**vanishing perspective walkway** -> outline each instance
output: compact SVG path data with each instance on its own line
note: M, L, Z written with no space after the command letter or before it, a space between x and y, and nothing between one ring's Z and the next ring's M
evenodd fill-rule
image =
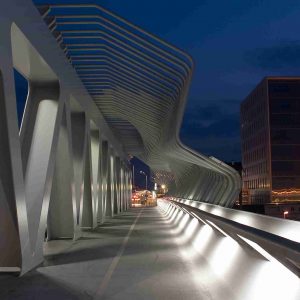
M196 285L189 270L189 263L184 260L176 243L176 236L172 234L174 225L158 207L152 208L134 208L112 219L103 225L92 231L85 231L83 237L75 242L64 240L49 242L47 247L45 261L41 266L20 278L0 274L0 299L56 299L143 299L210 299L205 290L201 290L201 285Z

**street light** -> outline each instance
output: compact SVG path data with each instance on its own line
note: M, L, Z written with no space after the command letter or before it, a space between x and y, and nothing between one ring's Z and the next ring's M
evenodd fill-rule
M146 184L146 188L145 188L147 191L147 174L145 172L141 171L140 170L140 174L144 175L146 180L145 182Z
M135 190L135 171L134 164L132 164L132 179L133 187Z

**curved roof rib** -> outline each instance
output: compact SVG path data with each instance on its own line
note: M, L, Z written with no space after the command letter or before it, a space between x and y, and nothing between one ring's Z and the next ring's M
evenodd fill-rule
M240 187L240 178L234 170L216 159L204 156L182 145L179 139L179 132L193 70L193 62L191 57L181 50L167 43L96 4L50 4L37 7L39 11L99 109L109 125L120 140L128 154L136 156L145 162L155 171L170 172L175 180L170 191L173 196L218 204L224 206L231 206L238 194Z

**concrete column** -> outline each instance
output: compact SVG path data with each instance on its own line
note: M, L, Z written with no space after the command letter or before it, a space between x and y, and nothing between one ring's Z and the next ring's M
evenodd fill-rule
M109 155L108 142L103 140L102 145L102 166L101 177L102 201L103 205L102 210L102 218L101 220L103 223L107 214L108 198L108 191L109 171L109 166L110 162Z
M99 134L99 163L98 180L97 184L98 192L98 204L97 219L97 223L99 224L103 223L103 182L102 184L103 178L103 142L101 137Z
M90 159L91 167L91 176L92 198L92 228L96 228L98 223L97 222L99 199L98 201L99 193L99 164L100 159L99 154L99 130L97 129L92 129L90 133L91 141L90 139L91 145L91 161Z
M92 228L94 224L93 223L93 203L91 185L92 187L92 181L91 158L91 149L90 124L89 120L86 120L86 137L87 135L86 144L85 148L86 146L84 165L84 183L83 187L84 189L83 193L83 197L81 213L81 224L83 228Z
M24 194L24 188L23 184L18 187L21 189L19 196L15 193L16 183L16 173L14 169L19 170L20 182L23 175L22 172L20 145L16 147L12 148L14 138L18 142L18 135L16 103L14 98L9 99L7 96L7 83L13 83L12 78L5 83L5 77L0 70L0 231L1 238L0 249L0 270L7 271L20 271L22 263L22 251L21 237L19 234L19 226L23 228L24 238L24 242L28 242L28 229L26 209ZM23 208L24 217L18 220L18 199ZM11 117L11 124L10 126L8 120ZM15 158L19 158L14 161L13 158L16 153ZM31 254L27 252L27 257ZM4 41L0 39L0 43ZM0 54L2 51L0 46L0 48Z
M110 146L109 148L108 159L108 176L107 195L107 199L106 216L114 217L114 212L115 192L115 177L114 166L115 164L114 159L113 150Z
M23 152L27 154L26 158L25 185L25 195L27 207L29 234L32 256L30 264L34 265L43 260L43 246L48 214L49 205L53 176L55 165L56 151L62 151L58 147L59 132L61 128L61 123L65 98L63 95L58 102L53 93L56 92L56 97L59 90L57 84L55 89L52 83L48 85L34 85L30 86L30 102L35 104L31 107L37 106L36 117L27 122L28 127L24 129L24 134L30 126L32 121L34 123L32 135L24 135L24 139L22 144ZM34 113L29 109L25 111L25 118L29 118ZM68 142L66 139L63 147L67 147ZM27 271L25 266L22 271ZM28 270L32 267L28 265ZM69 149L65 148L66 152Z
M73 162L74 174L74 184L76 204L76 225L74 235L74 239L80 238L81 234L81 219L83 203L83 194L84 190L82 188L84 185L84 175L85 167L84 169L85 159L85 155L87 139L86 134L86 125L85 114L82 112L71 112L71 121L72 143Z
M48 240L63 238L74 238L74 231L76 224L76 207L72 206L77 204L73 202L73 196L75 196L72 191L73 181L73 169L70 138L70 115L67 116L67 110L65 106L59 132L55 161L55 168L52 181L52 187L51 191L49 209L47 223L47 236Z
M120 175L120 194L121 212L125 211L125 207L124 194L124 164L125 163L121 162Z
M115 214L119 214L121 210L120 195L120 159L119 157L115 157L115 166L114 170L115 178L115 201L114 212Z

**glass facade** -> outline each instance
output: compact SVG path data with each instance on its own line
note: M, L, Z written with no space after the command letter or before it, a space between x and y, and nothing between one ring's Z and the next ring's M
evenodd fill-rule
M272 202L300 201L300 114L300 80L292 79L280 79L276 80L274 79L268 81L269 91L269 103L270 117L271 139L272 182Z
M251 93L241 104L241 128L242 150L243 174L243 188L248 191L249 197L248 204L260 204L272 202L300 201L300 78L265 78Z
M243 102L241 106L241 139L242 143L243 185L243 190L248 199L244 199L243 204L262 204L268 202L270 195L270 155L268 109L267 92L267 85L266 81L262 81Z

